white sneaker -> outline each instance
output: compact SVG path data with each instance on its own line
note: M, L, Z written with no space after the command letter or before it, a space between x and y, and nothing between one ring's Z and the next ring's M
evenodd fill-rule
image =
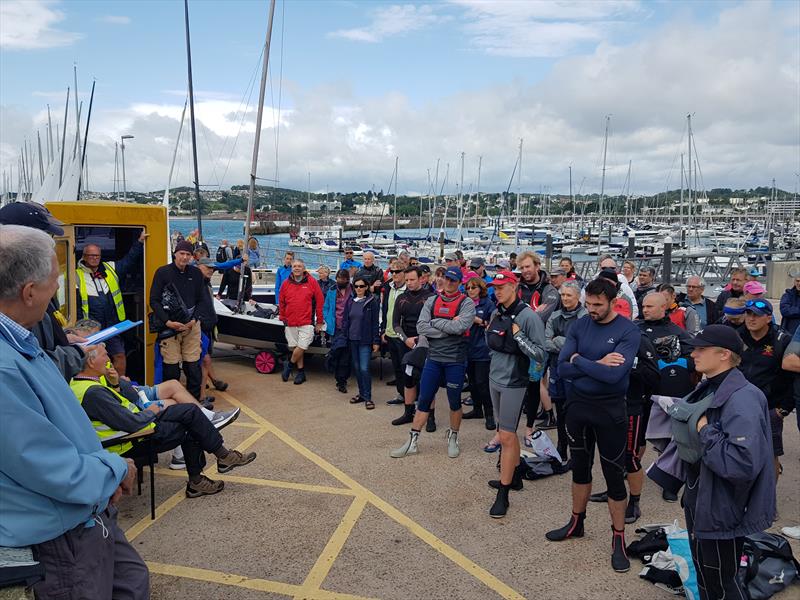
M241 408L236 408L230 411L216 411L211 419L212 425L218 430L220 430L236 420L241 412Z
M454 431L451 429L447 429L448 451L448 456L451 458L457 458L460 454L460 449L458 441L458 431Z
M402 446L390 452L390 456L393 458L399 458L418 453L418 441L419 433L415 432L410 432L408 441Z
M788 527L783 527L780 531L786 536L796 540L800 540L800 525L796 526Z
M186 465L184 457L177 457L173 455L169 464L169 469L174 470L186 470Z

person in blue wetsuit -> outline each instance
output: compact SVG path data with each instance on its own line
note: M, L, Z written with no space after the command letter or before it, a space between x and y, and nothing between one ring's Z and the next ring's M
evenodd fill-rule
M630 562L626 554L624 533L627 492L624 481L627 438L626 398L631 370L640 345L641 335L634 323L615 313L612 305L618 293L614 284L602 277L587 283L585 305L589 314L574 323L559 354L558 374L565 384L566 425L572 459L572 514L567 524L546 534L549 541L561 541L575 537L583 537L586 508L591 493L592 471L595 445L600 455L602 469L608 492L608 504L612 522L612 568L619 573L630 570Z

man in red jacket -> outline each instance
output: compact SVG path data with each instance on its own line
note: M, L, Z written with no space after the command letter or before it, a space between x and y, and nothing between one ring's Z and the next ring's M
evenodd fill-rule
M304 369L304 352L313 342L315 331L319 332L324 328L323 307L324 300L320 287L314 278L309 275L302 260L296 258L292 263L292 273L280 288L279 295L279 318L286 326L285 333L288 345L292 350L291 357L285 362L282 374L283 382L288 381L294 368L298 368L293 384L299 385L306 381Z

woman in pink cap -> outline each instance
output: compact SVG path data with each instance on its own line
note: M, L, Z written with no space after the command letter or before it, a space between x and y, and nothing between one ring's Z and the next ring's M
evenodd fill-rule
M745 300L749 300L754 299L763 298L767 291L765 287L761 283L757 281L749 281L743 286L744 296Z

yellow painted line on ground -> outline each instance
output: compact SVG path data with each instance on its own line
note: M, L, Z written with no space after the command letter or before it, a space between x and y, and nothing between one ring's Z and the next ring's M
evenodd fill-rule
M348 509L306 578L302 586L304 592L313 592L319 589L324 581L347 540L354 526L367 504L365 498L357 497ZM294 600L298 600L303 596L296 596Z
M263 427L263 425L257 423L243 422L239 422L238 420L228 425L234 427L242 427L246 428L259 429Z
M314 590L307 594L301 587L293 584L257 578L253 578L211 570L147 561L147 565L151 573L169 576L179 577L217 584L234 586L258 591L274 593L297 597L299 593L302 598L325 600L370 600L364 597L321 590Z
M278 428L226 392L225 396L232 404L239 407L256 421L263 424L265 428L269 428L272 433L297 452L308 459L355 492L357 496L369 502L437 551L504 598L516 600L526 600L522 595L480 566L424 528L400 511L357 482L333 465L304 446L287 433Z
M271 428L272 426L267 420L251 408L247 406L227 392L221 392L219 395L224 399L234 406L241 409L241 411L251 418L254 421L262 426Z
M223 481L237 483L260 486L296 490L316 493L320 493L349 496L353 496L357 493L348 488L337 488L326 486L265 479L241 476L222 474L214 477ZM160 468L156 470L156 474L161 475L180 478L185 478L186 474L182 471L173 471L168 469Z
M186 498L184 489L181 489L163 503L156 507L156 516L155 520L151 520L149 513L125 532L128 540L133 541L139 535L149 527L156 522L179 503Z

